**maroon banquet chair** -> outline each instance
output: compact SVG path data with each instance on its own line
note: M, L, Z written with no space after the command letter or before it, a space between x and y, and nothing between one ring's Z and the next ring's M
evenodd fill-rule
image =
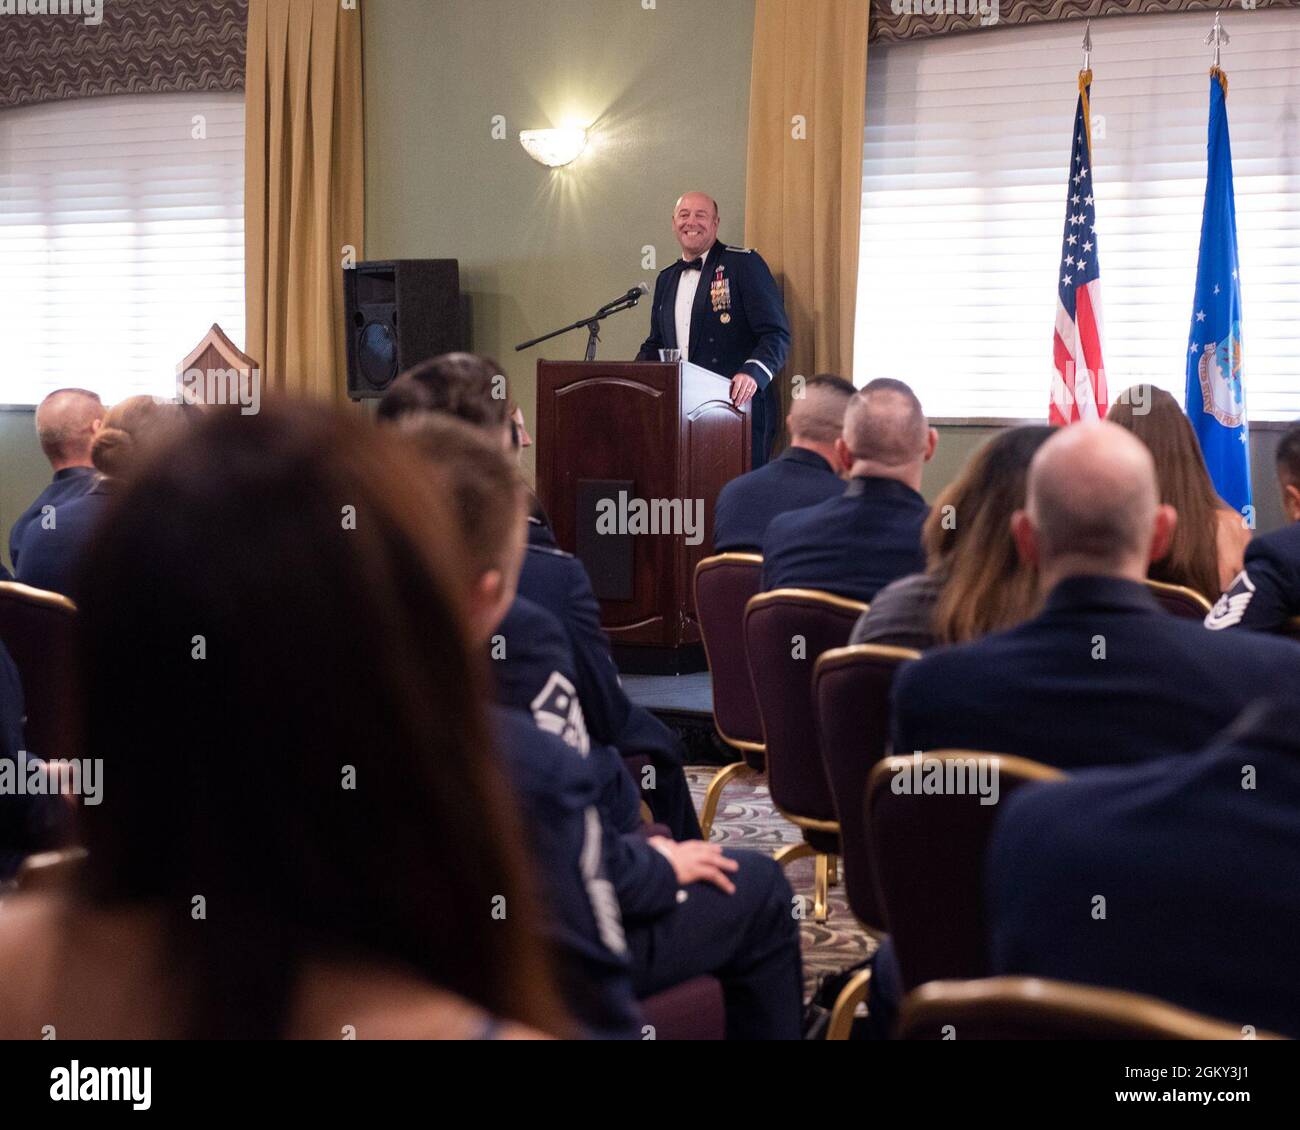
M1202 620L1211 611L1212 605L1202 594L1188 587L1147 579L1145 583L1151 594L1167 613L1184 618Z
M892 756L878 763L870 773L864 802L872 865L905 990L933 980L984 978L990 974L984 902L984 862L993 826L1008 797L1021 786L1036 782L1064 780L1066 775L1054 767L1016 756L969 751L941 750L921 756ZM998 803L985 805L975 792L923 792L918 788L893 790L897 774L923 774L930 763L943 765L972 760L997 762Z
M895 1038L906 1041L959 1039L968 1040L1200 1040L1241 1041L1242 1025L1189 1011L1158 998L1115 989L1029 977L1002 976L979 980L930 982L909 993L901 1005ZM1281 1040L1287 1037L1259 1030L1252 1037L1259 1040Z
M754 554L726 553L700 560L695 572L695 607L712 683L714 725L720 739L741 754L741 759L717 772L708 786L700 818L703 837L707 842L724 787L738 777L759 775L765 768L762 722L754 696L745 652L744 613L747 602L761 591L762 557Z
M903 662L920 658L920 651L879 645L860 645L829 650L817 660L812 680L820 748L837 815L847 900L855 915L869 931L883 932L884 914L877 897L866 826L864 804L868 778L873 767L889 753L890 693L896 672Z
M753 596L745 610L745 642L752 682L762 720L770 794L775 807L802 831L804 843L784 848L776 857L781 864L810 855L816 856L815 920L825 921L832 860L841 851L837 815L819 746L813 696L813 669L822 653L846 644L858 618L868 605L811 589L779 589Z
M27 752L48 759L76 757L77 707L76 679L73 644L77 607L66 596L14 582L0 582L0 638L17 668L22 685L26 716L24 731Z
M890 694L896 672L902 664L920 657L919 651L883 645L861 645L829 650L817 660L812 680L819 744L837 815L845 891L852 912L868 933L879 938L885 931L884 911L876 890L865 818L866 785L871 769L889 753L890 717ZM834 1004L827 1029L827 1039L848 1038L855 1008L866 998L870 974L865 972L847 982Z
M716 978L706 975L691 979L657 993L640 1002L644 1020L654 1031L654 1040L725 1040L725 1003L721 984Z

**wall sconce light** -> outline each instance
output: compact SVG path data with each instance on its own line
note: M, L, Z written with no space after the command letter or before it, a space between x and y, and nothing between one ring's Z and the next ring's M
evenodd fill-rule
M541 164L554 168L568 165L583 153L587 144L587 133L585 129L572 127L522 131L519 136L520 143L531 158Z

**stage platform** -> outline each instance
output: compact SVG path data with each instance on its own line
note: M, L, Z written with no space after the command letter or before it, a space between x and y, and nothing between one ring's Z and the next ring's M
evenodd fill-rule
M705 672L683 675L661 675L621 674L621 681L630 699L657 716L680 736L687 747L688 764L723 765L737 759L738 754L721 743L714 730L712 718L712 690L710 673Z
M706 672L682 675L649 675L623 674L621 679L628 696L635 702L657 714L681 714L711 718L712 704L711 675Z

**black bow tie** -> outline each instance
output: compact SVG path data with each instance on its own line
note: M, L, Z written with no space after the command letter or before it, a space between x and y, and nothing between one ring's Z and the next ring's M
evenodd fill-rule
M703 257L687 261L683 261L683 270L692 270L702 271L704 263Z

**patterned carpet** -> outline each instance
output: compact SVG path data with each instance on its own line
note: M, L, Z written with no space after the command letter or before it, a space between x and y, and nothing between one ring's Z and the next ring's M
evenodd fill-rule
M801 929L806 999L822 976L845 968L867 958L875 945L860 927L847 906L842 883L830 888L830 913L825 924L817 924L813 919L814 860L810 857L792 863L784 870L796 894L805 896L807 911ZM772 854L787 845L801 842L799 831L774 810L765 783L743 780L730 782L724 791L712 834L713 841ZM688 766L686 772L697 810L701 809L705 792L717 768L711 766Z

